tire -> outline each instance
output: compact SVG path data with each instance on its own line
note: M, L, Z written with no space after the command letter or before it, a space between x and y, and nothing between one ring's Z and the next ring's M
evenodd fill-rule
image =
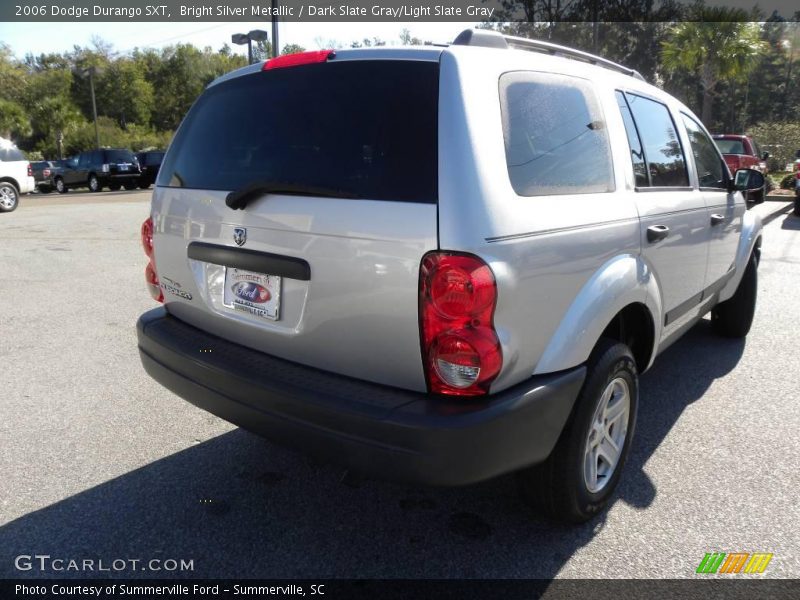
M148 189L150 188L151 184L152 183L146 182L142 183L139 183L139 185L138 187L143 190Z
M794 215L799 216L800 216L800 195L799 195L795 197L794 204Z
M711 312L711 321L713 330L720 335L731 338L744 338L748 333L751 327L754 315L757 297L757 261L754 253L750 258L742 278L736 291L731 298L717 305Z
M0 212L7 213L16 210L19 204L19 192L13 183L4 181L0 183Z
M137 184L134 182L130 183L126 183L124 184L124 188L129 191L134 190L137 188Z
M88 181L88 185L89 191L93 193L99 192L103 189L96 175L90 174Z
M582 523L594 517L603 511L614 493L626 461L634 432L638 405L638 375L635 361L627 345L603 337L598 343L587 363L587 375L570 417L553 451L545 462L520 472L518 478L523 499L532 507L556 520L572 523ZM607 438L613 440L618 448L616 462L612 468L606 456L612 456L614 448ZM617 406L620 412L609 424L606 413L610 406L612 413ZM590 464L594 464L594 479L592 475Z
M55 181L55 187L57 192L61 194L65 194L68 190L67 186L64 183L63 179L59 177Z
M116 191L120 190L121 187L120 184L111 184L110 183L109 188L112 191Z

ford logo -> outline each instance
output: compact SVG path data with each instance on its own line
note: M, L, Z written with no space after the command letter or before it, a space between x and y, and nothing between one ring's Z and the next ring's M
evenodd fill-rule
M231 288L233 292L237 297L250 302L262 304L268 302L271 298L271 294L269 290L258 283L242 281L237 283Z

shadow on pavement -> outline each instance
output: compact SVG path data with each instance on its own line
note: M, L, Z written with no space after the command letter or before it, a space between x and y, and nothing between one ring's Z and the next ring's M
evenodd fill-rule
M20 554L42 554L69 559L193 559L194 572L178 573L123 571L117 575L128 577L366 577L439 578L505 577L548 578L557 574L571 556L603 528L605 517L579 527L560 527L532 516L519 501L513 475L478 485L453 489L423 489L349 477L343 479L341 469L313 463L239 429L164 458L0 527L0 577L95 576L91 573L47 573L14 571L14 557ZM639 508L649 506L658 492L642 469L689 404L701 398L713 381L735 368L745 344L715 337L704 320L656 361L654 368L643 376L637 435L620 491L620 500Z
M800 216L795 215L791 212L784 220L781 225L781 229L792 230L800 230Z

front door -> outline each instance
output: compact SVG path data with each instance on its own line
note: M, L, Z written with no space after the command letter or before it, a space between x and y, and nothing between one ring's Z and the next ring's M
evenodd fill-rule
M705 282L706 296L720 289L734 273L736 255L742 227L743 216L746 210L746 205L741 193L728 191L728 176L727 168L718 149L702 126L692 116L681 114L682 119L692 149L693 165L696 176L696 185L705 202L709 232L709 257Z

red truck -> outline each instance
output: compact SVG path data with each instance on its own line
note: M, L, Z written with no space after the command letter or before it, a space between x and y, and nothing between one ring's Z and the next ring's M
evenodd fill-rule
M768 152L762 153L757 143L750 137L744 135L724 134L716 134L713 138L724 158L732 174L740 168L751 168L759 170L766 175L767 171L766 161L770 156Z
M766 176L768 172L766 160L770 157L769 152L762 152L755 140L749 136L734 134L717 134L712 136L732 174L738 169L749 168L759 170Z

